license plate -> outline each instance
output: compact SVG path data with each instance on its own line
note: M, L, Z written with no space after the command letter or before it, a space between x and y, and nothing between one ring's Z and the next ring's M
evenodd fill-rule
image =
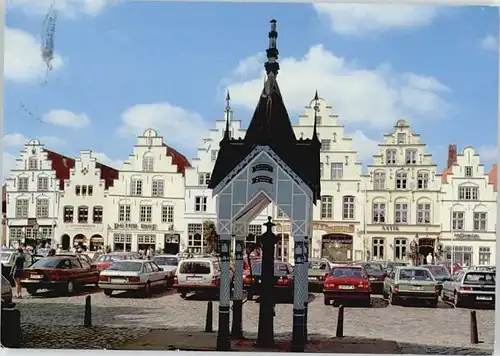
M479 300L492 300L492 297L490 296L477 296L476 299Z
M199 280L203 278L199 276L198 276L189 276L185 279L190 280Z
M339 289L343 289L348 290L354 289L354 286L352 285L339 285Z
M43 275L31 275L31 278L34 279L42 279L43 277Z
M116 278L111 278L110 281L112 283L124 283L125 281L124 279Z
M318 278L314 277L310 277L307 279L311 280L315 280Z
M413 287L413 291L414 290L420 291L425 289L422 287Z

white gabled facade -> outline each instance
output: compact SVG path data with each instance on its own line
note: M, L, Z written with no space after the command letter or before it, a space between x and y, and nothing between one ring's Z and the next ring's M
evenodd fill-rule
M393 132L384 136L384 142L379 145L379 153L373 156L373 162L367 168L367 174L364 178L363 186L366 187L367 201L366 208L367 212L366 233L364 244L367 259L392 260L407 260L407 254L410 250L410 243L417 239L419 243L420 254L427 256L429 252L433 253L438 244L441 230L440 198L441 194L441 183L437 173L437 166L433 163L432 155L426 152L426 144L422 143L419 135L412 131L406 120L398 120Z
M104 218L108 227L108 243L112 250L122 250L137 251L151 246L157 250L173 253L179 252L184 229L183 219L184 211L184 171L189 165L189 161L181 154L163 143L163 139L154 129L148 129L138 139L132 153L121 169L119 178L109 190L106 210L108 211Z
M455 145L449 146L448 168L443 171L442 226L442 240L444 247L444 257L451 262L451 251L454 250L454 262L467 265L495 265L496 220L497 216L496 166L487 174L477 152L471 147L464 148L461 154L457 154Z
M344 126L338 123L338 116L332 114L331 107L320 97L317 102L313 99L306 108L305 114L299 116L299 124L294 126L294 129L297 139L306 139L312 137L315 117L316 117L318 137L321 142L321 202L317 202L313 214L313 230L312 257L325 257L334 260L361 260L363 255L362 233L365 210L363 209L364 197L361 184L362 164L357 161L357 152L352 144L352 138L345 136ZM317 111L315 116L315 106Z
M75 166L70 171L70 177L64 181L64 189L60 194L60 199L58 217L59 222L56 229L56 235L60 240L63 249L79 245L91 250L96 250L107 245L107 227L105 220L108 214L113 214L114 210L107 204L108 194L108 188L114 184L114 180L118 178L118 171L110 167L100 164L88 149L80 152L80 157L75 159Z
M54 236L54 229L58 224L59 191L62 187L62 181L74 163L72 159L48 150L37 139L28 141L16 162L6 182L6 194L7 246L16 246L22 243L33 246L40 243L44 245L48 242L53 245L60 243L57 235Z

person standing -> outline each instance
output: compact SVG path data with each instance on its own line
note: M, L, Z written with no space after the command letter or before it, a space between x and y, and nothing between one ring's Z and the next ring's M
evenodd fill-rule
M13 297L22 298L22 292L21 279L24 273L24 266L26 259L24 255L23 250L22 248L18 248L17 253L15 257L14 262L12 274L15 281L16 287L16 293Z

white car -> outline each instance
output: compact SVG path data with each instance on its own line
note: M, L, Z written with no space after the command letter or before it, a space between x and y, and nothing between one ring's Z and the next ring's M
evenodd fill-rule
M151 296L153 288L167 288L169 281L167 273L154 262L147 260L122 260L114 262L108 269L101 272L99 278L99 287L103 290L105 295L110 296L115 291L143 291L147 296Z
M182 298L186 298L187 293L208 292L218 294L219 290L221 273L219 261L214 258L191 258L189 259L181 260L177 269L174 282L174 286L180 294Z
M152 261L155 263L166 272L169 279L169 284L173 286L174 279L176 272L180 259L178 256L174 255L164 254L166 255L157 255L153 257Z

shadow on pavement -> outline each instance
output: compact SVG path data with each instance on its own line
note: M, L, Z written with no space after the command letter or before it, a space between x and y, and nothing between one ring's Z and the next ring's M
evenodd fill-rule
M109 297L112 298L125 299L129 298L140 299L154 299L172 295L176 293L176 289L168 289L166 290L157 288L152 290L152 295L150 296L145 296L143 292L139 291L116 291Z
M94 286L85 286L79 288L73 293L70 295L62 294L56 291L46 290L40 290L36 293L32 295L28 294L24 289L23 291L23 298L27 298L31 299L38 298L55 298L62 297L83 296L93 294L101 292L101 290Z

